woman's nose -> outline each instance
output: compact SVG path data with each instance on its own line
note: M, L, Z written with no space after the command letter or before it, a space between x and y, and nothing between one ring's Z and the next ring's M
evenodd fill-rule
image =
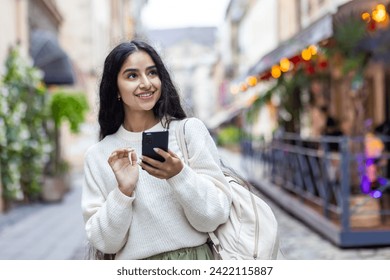
M149 81L148 77L144 76L142 76L140 83L140 87L143 88L150 88L151 84L150 79Z

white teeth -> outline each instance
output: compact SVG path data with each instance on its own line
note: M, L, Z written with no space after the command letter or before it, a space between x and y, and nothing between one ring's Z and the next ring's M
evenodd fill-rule
M142 94L136 95L139 97L147 97L152 96L152 93L144 93L146 94Z

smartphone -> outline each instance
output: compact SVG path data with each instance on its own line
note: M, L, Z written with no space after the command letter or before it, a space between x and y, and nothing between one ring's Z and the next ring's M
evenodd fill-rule
M167 131L157 131L155 132L143 132L142 137L142 155L147 156L156 160L163 162L165 159L154 151L153 148L157 148L161 149L165 151L168 151L168 140L169 132Z

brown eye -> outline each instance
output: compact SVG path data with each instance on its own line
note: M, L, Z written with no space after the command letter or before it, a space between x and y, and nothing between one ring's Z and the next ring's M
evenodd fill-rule
M149 76L158 76L158 74L156 70L153 70L149 72Z
M127 76L127 78L132 79L136 78L137 76L137 74L135 73L129 73Z

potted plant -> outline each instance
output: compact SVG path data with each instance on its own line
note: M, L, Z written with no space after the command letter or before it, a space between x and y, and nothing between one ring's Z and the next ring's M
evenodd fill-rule
M239 127L232 125L228 126L220 129L217 136L217 143L218 145L226 148L234 152L239 152L240 150L240 145L239 147L241 136L241 131Z
M51 119L46 124L46 130L50 136L50 140L53 148L45 168L45 181L42 190L42 199L45 201L57 201L61 200L63 196L69 188L69 176L67 176L70 170L69 164L64 159L61 153L61 126L66 120L69 124L70 130L73 133L79 133L81 124L85 121L85 115L89 107L87 102L86 95L82 92L73 92L60 89L52 93L49 103L49 112Z

